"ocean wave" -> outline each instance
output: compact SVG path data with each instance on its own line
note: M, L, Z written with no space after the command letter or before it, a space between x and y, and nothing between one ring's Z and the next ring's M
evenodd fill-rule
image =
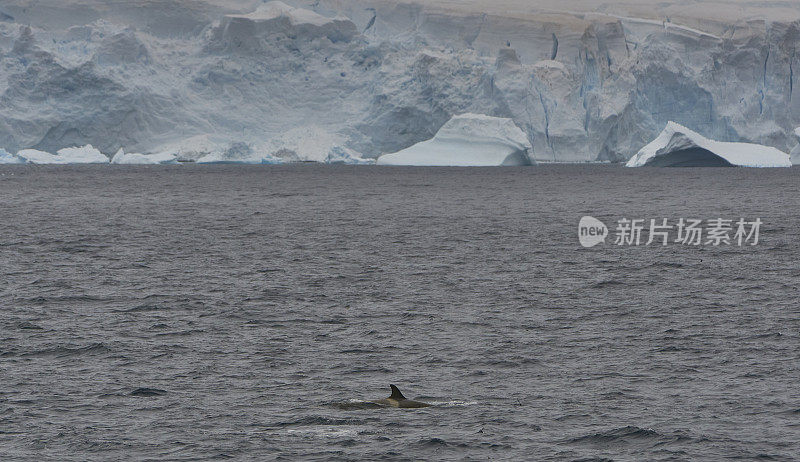
M154 397L166 395L167 391L160 389L144 387L136 389L130 393L131 396L140 397Z
M646 267L653 268L684 268L685 266L686 265L680 263L674 262L656 262Z
M387 407L375 403L375 402L357 399L351 399L344 402L340 401L328 403L327 405L341 410L368 410L383 409ZM478 405L477 401L450 400L446 401L425 400L424 402L428 404L432 407L441 407L445 408L450 407L460 407Z
M38 296L23 298L17 298L16 301L21 302L26 302L36 304L59 303L95 302L106 302L113 301L113 298L95 296L91 295L63 295L61 296Z
M269 426L281 428L283 427L306 426L331 426L354 425L362 425L366 422L362 419L346 418L333 418L333 417L314 415L316 416L306 416L295 420L280 422Z
M111 351L106 345L101 342L97 342L83 347L72 347L62 346L43 349L21 354L22 357L55 357L60 358L90 354L105 353Z
M427 401L425 402L435 407L452 407L471 406L476 405L479 403L476 401L448 400L450 401Z
M302 427L286 429L287 434L298 436L312 436L328 438L350 438L358 436L358 435L372 432L371 427L361 426L352 426L348 427L334 426L305 426Z
M141 304L131 308L118 310L114 310L114 312L124 313L147 312L155 311L159 311L163 309L163 307L153 304Z
M424 438L415 443L419 446L429 448L437 448L453 446L455 443L450 443L443 439L434 437L429 438Z
M360 400L356 399L352 399L347 401L341 402L334 402L327 404L330 406L342 410L363 410L378 409L384 407L380 405L370 401Z
M609 446L617 443L621 444L643 442L649 442L656 443L662 437L659 433L652 429L633 426L627 426L605 431L591 434L570 439L566 442L572 444L584 444Z
M610 279L609 280L605 280L590 284L588 287L591 288L601 288L618 286L626 284L622 280Z

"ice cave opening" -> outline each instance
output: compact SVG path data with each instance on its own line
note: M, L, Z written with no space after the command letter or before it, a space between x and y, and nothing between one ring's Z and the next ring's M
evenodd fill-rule
M645 164L645 166L662 167L731 167L735 166L723 158L706 149L695 147L675 151L671 153L655 157Z

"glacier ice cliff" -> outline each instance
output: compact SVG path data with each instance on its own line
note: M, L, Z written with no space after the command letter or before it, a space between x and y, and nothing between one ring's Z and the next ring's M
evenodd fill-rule
M378 165L447 166L520 166L533 164L529 156L531 148L526 135L514 123L511 119L499 118L469 113L456 116L445 124L432 139L418 143L406 149L379 157L377 161Z
M0 9L0 146L11 152L27 149L54 152L66 147L91 144L109 156L123 148L146 154L174 153L181 161L235 155L256 159L335 161L342 152L350 159L376 158L431 139L452 116L469 112L510 119L524 132L536 161L627 161L673 120L715 141L759 143L787 152L797 144L791 130L800 125L799 77L800 9L780 3L733 1L737 7L690 5L671 0L622 3L576 0L529 2L521 0L418 0L299 0L282 3L257 0L133 0L126 2L87 0L4 0ZM301 145L297 134L323 133L328 141ZM250 154L229 150L249 146Z
M771 147L747 143L721 142L708 139L687 128L670 121L665 128L657 138L643 148L633 157L629 160L626 166L631 167L651 166L656 167L728 167L732 166L749 167L792 167L788 154Z

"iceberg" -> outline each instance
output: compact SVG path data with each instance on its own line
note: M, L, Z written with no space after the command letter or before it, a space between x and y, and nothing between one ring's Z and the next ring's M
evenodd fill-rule
M57 151L57 157L64 160L67 163L74 164L91 163L109 163L108 157L104 155L90 144L80 147L72 147L61 149Z
M0 164L18 164L25 163L25 161L17 156L10 153L1 148L0 149Z
M374 160L370 159L365 159L356 152L347 148L339 146L335 146L330 149L324 163L331 164L365 165L374 164Z
M261 154L256 151L248 144L241 142L232 143L227 149L217 151L210 153L195 161L200 164L281 164L282 160L269 154Z
M22 158L26 163L41 164L105 164L109 163L109 159L98 150L89 144L81 147L71 147L58 150L56 155L46 152L33 149L20 150L16 156Z
M158 157L174 156L177 162L195 162L202 158L213 154L219 156L224 152L226 148L224 144L212 140L211 136L207 134L201 134L162 145L153 151Z
M290 129L260 145L259 150L270 153L285 162L313 162L333 164L359 164L374 163L374 161L365 159L360 153L345 146L347 140L340 135L320 126L314 125L307 125Z
M345 146L346 140L341 136L316 125L310 125L292 128L264 142L255 142L214 140L209 134L199 135L163 146L155 150L156 154L146 155L147 160L173 160L179 162L194 162L204 164L280 164L292 162L312 162L336 164L374 164L374 159L365 159L362 154ZM126 158L133 155L125 154Z
M136 153L125 153L121 147L111 160L112 164L144 165L163 164L173 164L177 163L176 155L170 152L164 152L148 155Z
M54 155L47 152L37 150L33 149L25 149L17 152L17 157L26 163L42 164L63 163L58 161Z
M652 166L657 167L715 167L730 166L753 167L791 167L789 155L775 148L751 143L721 142L708 139L685 127L674 122L669 122L665 128L657 138L643 148L627 162L626 167Z
M517 127L511 119L470 113L466 113L452 118L440 129L432 139L418 143L408 148L395 153L382 155L376 162L380 165L443 166L512 166L533 165L530 155L532 147L525 133Z

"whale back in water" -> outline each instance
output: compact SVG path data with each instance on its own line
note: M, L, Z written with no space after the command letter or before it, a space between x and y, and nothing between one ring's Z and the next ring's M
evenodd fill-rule
M429 407L429 404L417 401L407 399L397 387L394 384L390 385L392 394L388 398L375 401L376 404L400 408L420 408Z

